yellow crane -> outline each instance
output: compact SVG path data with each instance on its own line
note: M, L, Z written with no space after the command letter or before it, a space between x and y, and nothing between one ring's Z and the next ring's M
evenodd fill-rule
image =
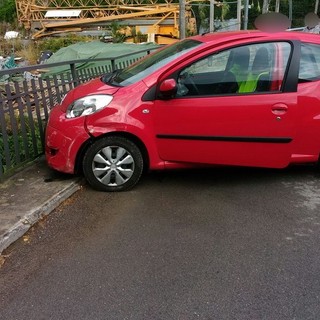
M55 0L16 0L16 4L19 22L24 25L24 28L31 31L33 39L35 39L64 32L75 32L112 23L114 21L119 22L123 25L135 26L136 31L148 35L148 41L156 42L160 44L172 42L179 38L179 4L178 0L168 0L164 3L158 3L158 0ZM186 15L187 27L192 33L196 33L196 24L193 16L191 10L187 10Z

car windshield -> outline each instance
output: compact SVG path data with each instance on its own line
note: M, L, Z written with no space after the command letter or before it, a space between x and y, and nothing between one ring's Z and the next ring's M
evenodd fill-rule
M150 74L161 67L185 53L202 44L202 42L194 40L189 39L180 41L164 48L165 49L160 50L136 63L124 69L116 71L104 77L103 80L106 83L116 86L126 86L134 83L144 78L145 76Z

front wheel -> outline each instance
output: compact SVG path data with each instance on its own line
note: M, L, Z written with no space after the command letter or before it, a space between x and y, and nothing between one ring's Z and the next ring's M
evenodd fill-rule
M93 188L103 191L123 191L132 188L139 180L143 171L143 157L138 147L131 141L122 137L111 136L102 138L89 147L84 156L83 163L83 170L85 178Z

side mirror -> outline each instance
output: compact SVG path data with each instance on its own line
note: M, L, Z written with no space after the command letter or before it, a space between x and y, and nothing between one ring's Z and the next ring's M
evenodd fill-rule
M159 87L161 97L166 98L170 98L174 96L177 92L177 84L175 79L165 79L160 85L160 89Z

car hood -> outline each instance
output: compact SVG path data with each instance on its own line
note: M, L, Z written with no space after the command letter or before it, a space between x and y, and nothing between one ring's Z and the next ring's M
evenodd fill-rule
M117 87L111 86L102 82L100 78L98 78L88 82L77 87L73 90L73 99L76 99L81 98L87 95L102 94L108 94L112 95L116 93L119 89L119 87Z
M61 111L65 112L68 106L76 100L84 97L90 95L105 94L112 95L116 93L120 88L121 87L116 87L108 85L103 82L102 82L100 78L98 78L85 83L80 85L76 87L72 90L68 92L64 98L62 103L60 105Z
M96 78L98 79L95 79L80 85L76 87L72 90L67 93L60 106L60 107L64 113L65 112L69 105L75 101L75 100L80 99L84 97L89 95L104 94L108 94L112 95L116 93L120 88L121 87L115 87L108 85L103 82L102 82L100 78Z

